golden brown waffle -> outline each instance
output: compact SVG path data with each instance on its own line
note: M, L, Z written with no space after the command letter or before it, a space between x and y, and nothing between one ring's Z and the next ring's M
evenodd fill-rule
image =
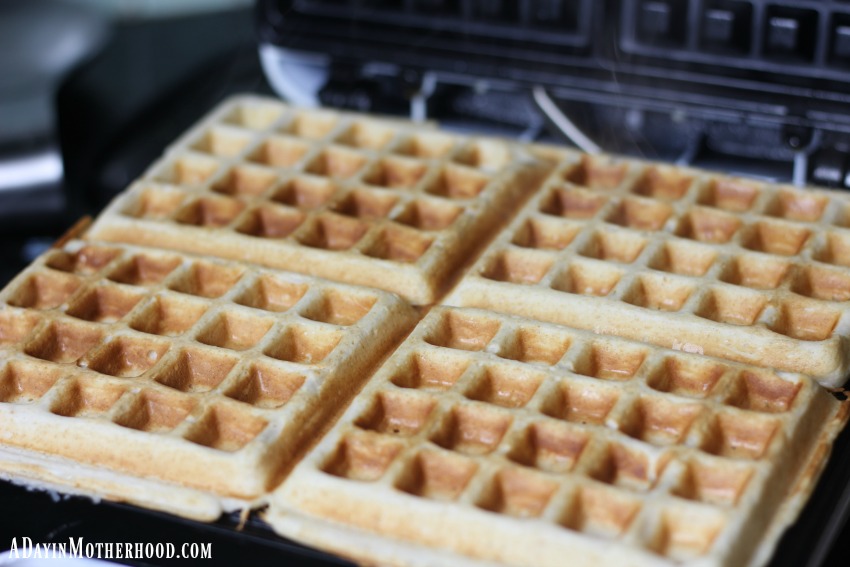
M560 164L507 230L493 243L446 303L492 309L733 360L813 375L826 385L837 386L844 382L850 363L850 315L850 198L841 193L767 185L697 171L605 157L590 157L566 150L540 149Z
M431 126L334 111L295 109L269 99L238 97L223 104L181 139L97 220L88 234L46 254L0 293L0 476L16 482L122 500L210 521L226 510L272 502L268 517L280 533L366 562L403 565L586 565L672 565L687 559L701 566L762 565L808 495L849 410L801 371L835 386L849 369L850 198L834 193L770 186L688 170L439 132ZM512 219L447 301L460 307L436 306L358 395L361 387L417 317L412 304L437 303L474 255Z
M265 98L239 97L220 107L175 145L127 193L115 201L90 230L93 238L165 247L238 259L392 291L418 304L434 303L458 268L545 175L542 164L513 144L487 139L467 139L414 124L322 110L296 110Z
M824 462L829 445L846 419L846 409L810 379L535 321L481 310L442 308L432 310L361 393L328 435L296 468L273 497L269 520L280 533L373 564L422 565L472 564L477 560L512 565L544 566L577 565L672 565L690 559L702 566L762 564L769 557L779 533L794 517Z
M350 399L388 348L413 324L413 311L391 294L243 264L125 245L72 241L63 248L48 252L0 293L0 471L21 480L128 500L189 515L216 518L222 498L250 502L266 492L333 415ZM176 486L190 489L178 499Z

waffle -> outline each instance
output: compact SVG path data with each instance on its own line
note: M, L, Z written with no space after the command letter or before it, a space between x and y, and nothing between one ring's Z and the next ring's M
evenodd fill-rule
M209 521L225 510L270 506L266 517L279 533L370 564L559 566L568 555L574 565L668 566L691 560L701 566L762 565L808 496L849 411L818 384L837 386L849 368L847 303L850 295L850 200L841 194L765 185L689 170L440 132L431 126L335 111L296 109L268 99L241 96L223 104L166 150L163 157L111 204L85 235L49 251L0 293L0 478L128 502ZM419 325L388 360L383 359L424 312Z
M243 506L263 496L360 386L377 360L413 325L413 310L392 294L222 260L127 245L74 241L39 258L0 294L0 469L3 475L25 482L120 499L203 519L215 519L223 507Z
M850 267L850 199L842 193L763 184L691 170L604 157L591 157L566 150L538 149L559 165L506 231L495 240L446 303L492 309L751 364L813 375L827 386L839 386L846 378L850 361L848 356Z
M796 516L822 466L830 444L846 419L846 408L806 376L779 373L751 366L477 309L437 307L433 309L364 389L339 421L274 494L268 520L282 534L338 552L371 565L506 565L561 566L566 556L572 565L673 565L693 560L695 565L756 565L766 562L782 529Z
M90 233L93 238L165 247L247 261L391 291L417 304L433 304L471 252L505 221L506 214L545 176L544 165L513 144L480 138L470 139L430 130L421 125L321 110L296 110L268 99L241 97L224 104L179 141L127 193L116 200L100 218Z

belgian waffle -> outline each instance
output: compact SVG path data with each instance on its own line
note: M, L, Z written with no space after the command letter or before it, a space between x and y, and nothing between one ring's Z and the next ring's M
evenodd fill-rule
M295 110L272 100L239 97L222 106L171 147L131 190L114 202L91 229L92 238L165 247L238 259L392 291L418 304L434 303L469 254L506 220L506 212L532 191L545 174L545 167L518 146L484 138L467 139L412 124L324 110Z
M132 501L186 515L215 519L223 507L252 501L266 494L304 448L361 385L373 365L413 322L413 311L392 294L221 260L126 245L73 241L63 248L48 252L0 293L0 472L16 479Z
M355 400L330 433L296 468L274 495L268 519L280 533L373 564L417 565L490 564L557 566L568 556L570 565L674 565L689 559L702 566L762 564L769 557L779 533L794 517L824 462L827 448L846 420L846 409L809 378L667 349L484 310L439 307L432 310Z
M841 385L850 366L848 299L850 291L850 199L841 193L763 184L696 171L547 148L539 150L559 165L506 231L496 239L446 303L492 309L748 363L809 374L830 386Z
M566 556L576 565L761 565L808 495L849 411L811 378L836 386L849 368L850 200L840 194L767 185L690 170L441 132L430 126L334 111L296 109L271 100L243 96L224 103L168 149L163 157L109 207L85 236L47 252L0 293L0 476L24 483L122 500L210 521L224 510L272 503L267 518L284 535L366 562L403 565L560 565ZM443 300L453 306L435 306L387 361L381 361L418 319L415 307ZM447 299L442 296L485 244L489 246Z

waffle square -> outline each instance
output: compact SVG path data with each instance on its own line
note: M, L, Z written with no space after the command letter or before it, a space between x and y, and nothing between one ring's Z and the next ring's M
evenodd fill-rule
M600 156L593 157L566 150L538 148L559 165L508 228L492 244L446 302L453 305L488 308L694 352L815 376L826 386L841 386L850 368L850 230L850 196L837 192L764 184L692 170Z
M376 565L511 565L558 566L569 556L571 565L675 565L690 559L701 565L758 565L767 560L782 529L794 519L824 461L827 448L846 420L846 408L809 378L477 309L440 307L433 309L375 376L325 438L294 470L273 496L268 519L280 533Z
M359 388L372 367L414 322L413 310L392 294L234 262L142 247L90 241L72 241L62 248L47 252L0 293L0 471L17 479L118 498L191 516L215 518L227 501L251 502L265 495L325 424ZM180 498L178 487L189 489Z
M239 97L222 105L173 146L127 193L115 200L90 231L92 238L157 246L226 257L392 291L419 305L435 302L466 258L506 219L506 214L538 185L548 168L518 146L482 138L469 139L406 122L324 110L293 109L270 99Z

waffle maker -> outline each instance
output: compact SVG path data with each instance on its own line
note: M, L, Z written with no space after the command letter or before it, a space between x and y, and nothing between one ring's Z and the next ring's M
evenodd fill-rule
M253 11L261 70L242 46L214 65L232 65L220 83L209 79L210 73L192 74L190 82L205 87L187 96L183 84L132 114L131 128L113 129L138 134L140 120L157 135L143 151L100 128L100 145L112 144L109 159L76 160L87 148L66 117L62 134L66 164L88 163L84 169L71 167L66 182L75 201L96 210L121 185L107 175L120 162L123 177L134 177L166 142L232 90L272 91L295 104L332 106L437 120L449 128L574 145L588 152L605 151L748 174L771 180L850 188L846 156L850 140L850 5L840 1L688 0L258 0ZM258 517L227 516L214 524L201 524L124 505L53 496L4 485L0 492L9 509L27 510L0 520L0 534L27 535L42 543L83 536L90 541L213 542L213 565L240 562L330 566L346 562L278 538ZM837 440L831 460L802 515L783 537L770 567L843 565L841 546L850 509L850 434L846 430ZM85 121L70 81L59 108L78 110L76 120ZM170 564L168 560L126 561L138 565ZM175 92L182 92L183 107L172 103ZM94 180L98 194L85 193Z
M256 13L263 70L279 94L301 104L332 104L368 110L387 105L386 99L411 100L413 117L475 118L526 129L528 139L546 132L583 147L750 173L770 178L837 187L850 187L845 156L850 140L850 4L838 1L724 0L260 0Z

